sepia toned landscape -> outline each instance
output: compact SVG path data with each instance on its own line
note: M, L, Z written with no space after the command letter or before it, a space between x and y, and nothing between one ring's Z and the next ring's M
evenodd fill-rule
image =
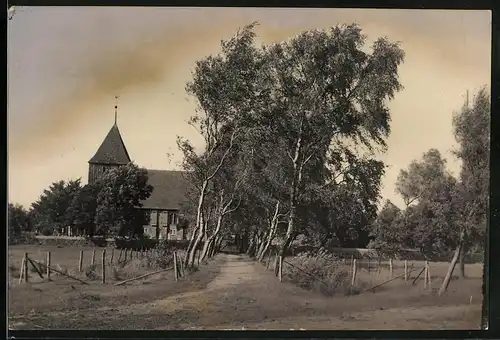
M482 316L485 238L488 229L491 13L484 11L363 10L348 9L11 7L8 26L9 90L8 320L10 330L381 330L480 329L485 325Z

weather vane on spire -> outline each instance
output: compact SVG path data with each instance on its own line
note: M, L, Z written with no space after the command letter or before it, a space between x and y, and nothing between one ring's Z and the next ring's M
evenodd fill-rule
M118 100L119 96L115 96L115 126L117 123L117 114L118 104Z

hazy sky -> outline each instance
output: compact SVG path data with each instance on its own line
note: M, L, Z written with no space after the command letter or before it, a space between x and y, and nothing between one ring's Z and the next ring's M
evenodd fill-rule
M199 145L202 140L186 122L196 107L194 100L187 97L184 89L186 82L190 80L195 61L220 50L220 39L230 38L243 25L258 21L257 33L261 42L267 43L281 41L303 30L357 22L371 41L381 36L401 41L407 57L400 69L401 81L405 88L390 104L393 121L388 151L382 158L390 166L384 179L383 196L400 204L400 200L394 192L394 184L399 171L430 148L437 148L449 159L450 169L457 173L459 167L449 152L455 144L451 129L452 113L463 105L467 88L473 93L483 85L490 85L491 15L489 11L303 9L239 8L162 8L78 7L20 7L8 25L8 166L9 200L28 206L54 181L82 177L83 182L87 182L88 162L100 145L114 121L114 95L120 96L118 124L131 157L139 166L160 169L176 169L181 158L175 143L177 134L187 137Z

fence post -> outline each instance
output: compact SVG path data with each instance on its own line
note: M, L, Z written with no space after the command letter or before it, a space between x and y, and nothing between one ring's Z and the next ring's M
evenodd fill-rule
M47 253L47 258L46 263L47 261L46 273L48 281L50 281L50 276L51 272L50 268L51 264L51 253L49 250Z
M111 249L110 264L113 264L114 256L114 248Z
M428 282L429 270L428 262L426 259L425 263L424 276L424 288L425 290L428 286Z
M184 260L182 256L181 255L179 263L180 265L180 272L181 277L184 277L185 272L184 271Z
M175 281L178 281L178 275L177 258L177 253L175 252L173 253L174 267L174 271Z
M430 289L431 287L431 280L430 265L428 261L427 263L427 269L428 283Z
M79 259L78 268L79 272L82 272L83 260L83 250L80 250L80 254Z
M128 254L128 248L125 248L124 253L124 262L127 262Z
M119 256L118 261L118 263L120 263L122 258L123 252L123 248L120 248Z
M389 260L389 275L391 279L393 276L393 260L391 257Z
M351 286L354 286L355 284L357 270L357 266L356 259L353 259L352 268L352 275Z
M91 266L94 266L95 264L95 249L94 247L92 254L91 262Z
M407 260L405 260L404 263L404 281L407 282L408 277L408 273Z
M28 261L28 253L25 253L24 262L24 273L25 279L24 277L25 283L27 283L29 282Z
M101 262L102 268L102 275L101 273L102 279L102 284L105 284L105 262L106 254L106 250L103 250L102 253L102 264Z
M281 256L279 256L279 273L278 271L279 277L279 282L282 282L282 273L283 261L283 257Z
M351 266L352 266L354 262L354 255L351 255L351 264L350 262Z
M27 272L28 274L27 265L27 253L24 253L24 255L22 261L20 273L19 283L20 285L23 281L23 278L25 278L25 282L27 282Z

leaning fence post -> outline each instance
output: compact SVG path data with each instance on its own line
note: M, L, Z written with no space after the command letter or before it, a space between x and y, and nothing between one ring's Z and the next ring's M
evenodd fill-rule
M110 264L113 264L114 256L114 248L111 249Z
M91 262L91 266L94 266L95 264L95 249L94 247L92 254Z
M120 248L119 256L118 261L118 263L120 263L122 258L123 252L123 248Z
M356 259L353 259L352 268L352 275L351 286L353 286L355 285L357 270L357 266Z
M124 261L122 261L126 263L127 262L128 254L128 248L125 248L124 253Z
M404 263L404 281L406 282L408 278L408 271L407 260L405 260Z
M175 252L173 253L174 267L174 276L176 281L178 281L178 275L177 258L177 253Z
M279 256L279 272L278 270L279 278L279 282L282 282L282 275L283 261L283 257L281 256Z
M391 279L393 276L393 260L391 257L389 260L389 275Z
M28 282L28 276L27 278L28 273L27 266L27 253L24 253L23 259L22 260L21 269L20 273L19 284L23 282L23 277L25 280L25 282Z
M50 268L51 264L51 252L49 252L51 251L47 252L47 261L46 259L47 264L46 271L47 278L50 282L50 276L51 272Z

